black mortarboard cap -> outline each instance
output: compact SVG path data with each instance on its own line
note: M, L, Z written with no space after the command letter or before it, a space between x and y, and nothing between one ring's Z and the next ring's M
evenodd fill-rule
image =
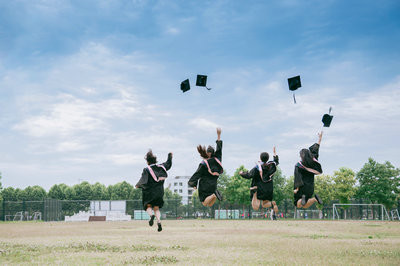
M294 91L298 89L300 86L301 88L301 83L300 76L296 76L288 79L289 90Z
M207 85L207 76L205 75L197 75L196 84L196 86L205 87L209 90L211 90L211 88L208 88Z
M333 117L334 116L330 115L332 108L333 107L330 107L329 112L329 114L324 114L322 118L322 121L324 125L322 126L326 127L330 127L331 122L332 122Z
M300 76L296 76L288 79L289 90L292 91L293 91L293 95L294 103L296 103L296 101L294 91L301 87L301 83Z
M180 87L183 92L185 92L189 90L190 90L190 86L189 79L185 79L187 80L182 81Z

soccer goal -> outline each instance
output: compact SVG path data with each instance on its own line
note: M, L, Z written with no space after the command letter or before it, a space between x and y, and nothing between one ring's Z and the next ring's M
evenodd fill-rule
M333 204L333 220L337 219L352 220L391 220L391 219L384 205L382 204Z

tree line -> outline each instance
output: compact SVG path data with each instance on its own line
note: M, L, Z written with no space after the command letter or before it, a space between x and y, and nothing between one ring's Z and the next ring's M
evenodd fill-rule
M345 203L349 203L353 200L361 200L365 203L375 203L384 204L386 208L390 209L397 205L399 200L400 186L400 169L393 166L390 162L379 163L370 157L368 161L357 173L349 168L343 167L334 172L333 175L321 175L315 177L315 192L319 194L324 202L324 206L328 206L334 202ZM136 188L131 184L125 181L112 185L106 186L100 183L91 184L86 181L72 186L64 184L57 184L52 186L48 192L43 188L39 186L29 186L24 189L9 187L2 189L0 194L2 199L6 201L38 201L48 198L63 200L141 200L141 190ZM250 201L250 196L249 189L251 181L240 177L239 172L248 170L241 165L232 176L224 173L219 177L218 188L224 196L224 200L232 204L247 205ZM273 179L274 185L274 200L279 204L293 204L293 176L286 178L278 167ZM166 188L164 200L169 200L180 201L182 197ZM193 197L196 198L196 192ZM316 206L322 208L323 206Z

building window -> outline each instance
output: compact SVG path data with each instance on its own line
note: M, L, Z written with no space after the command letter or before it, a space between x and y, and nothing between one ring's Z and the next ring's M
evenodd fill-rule
M179 193L182 193L182 189L179 189Z
M176 194L178 190L176 189L174 191Z
M177 186L178 183L176 182L175 181L174 186Z
M181 183L180 181L179 186L182 186L182 182Z
M193 191L194 190L188 190L188 195L192 195Z

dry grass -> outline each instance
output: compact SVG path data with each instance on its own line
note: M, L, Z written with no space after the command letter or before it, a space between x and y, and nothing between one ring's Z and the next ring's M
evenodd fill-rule
M273 221L252 220L240 221L188 220L186 221L163 221L164 232L158 233L155 226L150 228L146 221L117 222L67 223L62 222L50 223L13 222L0 224L0 264L65 264L69 265L126 264L178 264L182 265L201 264L241 264L253 265L260 264L277 264L288 265L297 264L318 265L322 264L347 265L400 265L400 223L392 222Z

